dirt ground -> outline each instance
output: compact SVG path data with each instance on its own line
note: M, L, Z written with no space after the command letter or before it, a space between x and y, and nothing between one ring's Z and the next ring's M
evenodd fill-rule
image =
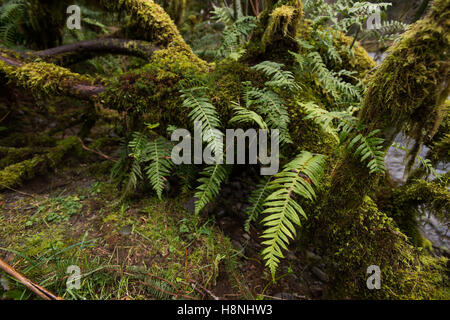
M216 208L197 217L189 210L193 200L188 193L170 197L160 202L152 193L138 193L122 201L119 187L109 182L108 174L110 164L93 156L82 162L68 159L56 172L37 177L16 190L0 193L0 254L5 261L30 279L65 299L285 299L319 299L326 289L326 275L320 272L320 258L309 252L308 256L296 256L294 243L280 269L277 281L273 284L271 277L260 256L259 231L253 225L248 233L243 230L244 220L237 214L226 214ZM4 299L35 299L34 295L5 273L0 273L0 296ZM68 278L67 269L71 265L79 266L82 274L81 289L68 290L66 284Z

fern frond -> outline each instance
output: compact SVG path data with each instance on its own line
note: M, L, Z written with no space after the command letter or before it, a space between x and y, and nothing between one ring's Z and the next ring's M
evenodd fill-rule
M244 93L251 99L251 105L255 105L257 111L265 116L265 120L269 128L274 129L280 129L280 143L292 143L291 139L289 135L288 126L290 119L284 100L275 92L266 88L262 89L256 88L251 88L248 92Z
M385 156L382 144L385 140L376 136L381 130L374 130L367 135L363 135L360 126L358 125L357 118L352 115L349 111L328 111L318 106L311 102L298 104L303 107L308 114L304 119L311 119L321 126L324 131L329 133L334 136L341 145L348 141L347 149L351 150L356 147L353 154L360 157L361 163L369 160L367 166L371 174L374 173L385 173L384 155ZM337 120L337 126L333 125L333 120ZM350 137L353 132L354 136Z
M253 190L248 200L251 205L247 208L245 212L248 216L248 218L245 223L244 228L247 233L250 227L250 223L257 220L258 216L263 212L264 208L263 204L265 199L267 198L270 192L269 186L271 179L272 181L272 176L262 178L261 182L257 185L255 190Z
M228 175L228 171L225 165L217 163L217 164L206 167L201 173L202 177L197 180L201 184L197 187L197 191L194 196L198 199L195 204L195 213L197 214L210 202L219 194L221 184L222 184Z
M172 163L170 160L170 146L167 140L161 137L159 137L154 140L148 143L148 154L146 160L150 161L149 165L145 169L147 175L153 188L156 192L159 199L163 198L162 197L162 193L164 189L167 178L171 173Z
M321 155L314 155L308 152L301 152L297 157L286 165L283 170L274 176L274 180L270 184L271 194L265 199L264 204L265 210L261 213L269 215L261 221L266 228L261 237L267 240L261 243L267 246L261 253L266 261L266 265L271 271L273 278L281 258L284 258L282 250L288 250L289 238L294 239L296 235L295 225L301 226L300 216L307 217L301 206L296 201L293 196L296 195L312 201L315 197L315 192L312 185L318 186L320 179L323 174L324 161L325 157Z
M230 118L230 124L233 123L244 123L242 124L251 123L255 123L262 129L268 130L268 127L261 116L257 113L253 111L246 108L242 107L238 104L236 102L232 102L235 115L231 120Z
M376 173L385 173L385 168L384 159L385 155L382 144L384 141L384 139L375 136L381 131L378 129L371 132L366 136L361 134L357 134L350 142L347 148L351 151L357 142L359 145L354 152L354 155L360 157L361 162L363 162L370 158L370 160L367 165L371 174Z
M181 90L183 102L183 106L191 110L189 116L192 122L202 122L202 136L204 140L208 145L209 148L213 151L215 155L220 155L223 150L223 134L218 131L221 124L215 107L211 104L210 100L206 96L204 91L208 88L200 87L193 87L195 88L183 89Z
M264 84L267 86L285 88L292 90L298 88L298 86L295 82L294 76L292 72L282 70L283 65L275 62L268 61L264 61L252 67L252 69L263 72L268 78L272 79Z
M222 43L217 50L216 57L230 57L236 60L246 51L241 47L249 38L250 35L256 26L256 18L252 16L243 16L239 12L239 7L236 15L236 20L234 20L232 10L225 7L214 7L214 18L224 23L225 24L225 28L222 34Z

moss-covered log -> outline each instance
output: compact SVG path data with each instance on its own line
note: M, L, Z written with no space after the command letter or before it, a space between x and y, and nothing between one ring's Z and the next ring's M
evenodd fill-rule
M10 165L0 170L0 191L20 185L25 180L27 180L44 173L49 169L54 169L63 159L68 152L79 146L79 140L75 137L71 137L66 139L59 141L55 147L50 149L46 152L41 154L35 154L32 158L16 163Z

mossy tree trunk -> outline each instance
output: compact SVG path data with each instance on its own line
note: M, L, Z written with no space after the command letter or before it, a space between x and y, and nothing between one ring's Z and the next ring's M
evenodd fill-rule
M420 144L433 136L439 126L443 116L443 103L449 92L449 65L448 61L450 25L450 0L436 0L426 18L416 23L390 51L389 55L371 78L359 119L367 134L376 129L381 129L384 140L384 151L391 146L396 135L400 132L405 132L416 139L416 143ZM398 263L407 257L413 258L412 252L388 218L373 205L369 197L376 188L379 176L370 174L369 171L351 151L346 151L332 173L331 186L325 198L325 204L322 208L321 240L324 250L330 259L335 281L333 288L340 288L334 294L341 298L357 292L359 296L366 296L382 297L383 293L367 290L366 285L366 268L373 264L380 266L385 288L397 286L402 294L411 289L406 278L406 272L414 270L418 265L411 260L402 266ZM416 290L420 290L420 283L418 279ZM384 238L378 238L378 234L384 234Z

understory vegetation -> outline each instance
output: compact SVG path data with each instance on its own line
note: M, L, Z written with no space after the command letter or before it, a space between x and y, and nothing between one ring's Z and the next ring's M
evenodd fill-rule
M81 31L66 26L68 1L0 0L0 258L37 284L65 299L426 299L449 299L447 230L444 244L428 238L420 224L427 217L448 228L449 188L449 70L450 0L432 0L411 24L386 19L391 2L347 0L235 0L231 1L161 0L75 1L81 10ZM244 151L224 143L227 129L267 132L269 141L279 142L279 171L272 175L260 175L269 162L262 153L251 163L251 138ZM176 130L200 131L203 161L188 155L190 163L176 164L172 156L178 142L170 139ZM0 299L34 299L34 294L13 277L0 271ZM395 179L386 162L391 151L404 152L404 180ZM367 267L375 265L381 269L381 289L370 290L367 286ZM81 289L66 289L69 266L81 267ZM386 55L378 65L366 50L374 45ZM229 163L227 155L244 152L248 163ZM368 26L377 12L381 23L374 29ZM277 150L268 142L272 157Z

